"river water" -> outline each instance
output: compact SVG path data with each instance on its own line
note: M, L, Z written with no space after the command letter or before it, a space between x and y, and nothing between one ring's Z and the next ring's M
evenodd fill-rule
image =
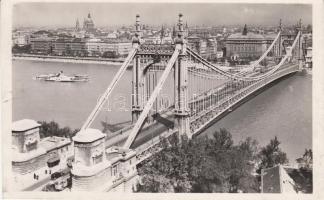
M68 126L72 128L80 128L94 107L99 96L103 93L118 69L117 65L82 64L47 62L35 61L13 60L13 121L27 118L39 121L44 120L48 121L53 120L57 122L62 126ZM279 82L261 93L235 110L206 130L203 134L211 134L220 128L225 128L230 131L233 136L234 141L237 142L249 136L257 140L261 146L265 146L276 135L281 143L281 147L287 154L289 159L293 163L295 159L302 155L306 148L312 148L312 75L301 76L297 74ZM131 92L131 71L127 71L123 77L121 82L113 92L112 97L117 100L115 104L107 105L106 112L101 112L99 118L109 123L114 123L126 121L131 119L129 106L131 101L128 94ZM63 70L65 74L87 74L90 78L90 82L68 83L49 82L32 80L38 74L45 74L57 72ZM100 121L96 121L94 125L96 127L100 126ZM127 106L123 106L124 102Z

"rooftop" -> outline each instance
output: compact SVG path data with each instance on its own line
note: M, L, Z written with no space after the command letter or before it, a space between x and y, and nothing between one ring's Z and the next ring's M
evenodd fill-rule
M281 192L280 183L280 174L279 169L280 171L280 166L275 166L275 167L264 169L262 174L263 182L262 186L263 188L263 193L279 193Z
M71 142L69 138L60 137L54 136L50 136L52 137L47 137L41 140L40 142L40 146L44 148L47 152L48 151L70 144Z
M252 40L263 40L264 38L261 34L251 33L253 32L249 32L245 35L244 35L241 33L235 33L230 35L227 39L228 40L236 40L240 39L241 41L241 39Z
M22 120L21 120L13 122L12 127L12 131L19 132L21 132L29 130L35 128L42 126L34 120L28 119L24 119Z
M77 135L72 138L73 140L74 141L84 143L88 143L93 142L100 139L105 137L105 133L104 135L100 130L96 129L87 128L89 129L82 130L76 134Z
M297 192L308 193L312 193L312 169L304 169L302 168L298 169L279 165L271 168L264 169L262 174L263 184L262 182L263 193L278 193L282 192L281 183L282 181L284 184L287 179L283 174L287 174L289 178L293 179L293 189Z
M272 33L264 35L265 39L271 39L272 40L276 38L277 34L278 33Z

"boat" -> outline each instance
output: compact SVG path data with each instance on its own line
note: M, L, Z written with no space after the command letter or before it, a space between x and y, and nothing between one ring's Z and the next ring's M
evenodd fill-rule
M63 71L58 72L60 73L54 74L48 74L42 75L38 75L33 79L40 80L48 81L59 82L84 82L89 80L89 79L88 75L76 75L68 76L63 74Z
M48 78L56 76L56 74L49 74L45 75L38 75L33 79L38 80L44 80Z

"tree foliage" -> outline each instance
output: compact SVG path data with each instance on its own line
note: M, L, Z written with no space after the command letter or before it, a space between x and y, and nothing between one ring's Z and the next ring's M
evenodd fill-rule
M249 192L258 192L259 186L256 177L252 175L254 168L254 164L257 158L257 142L249 138L234 146L231 134L223 128L214 133L212 137L197 137L190 140L183 138L180 143L176 135L168 141L166 140L163 141L164 149L160 152L151 157L152 158L137 169L141 178L141 183L138 188L140 192L236 192L240 191Z
M302 159L305 164L305 168L312 168L313 158L313 154L312 149L305 149L305 151L302 157Z
M29 53L31 49L31 45L30 44L22 46L17 45L16 43L12 48L12 53Z
M275 137L275 138L271 140L269 144L262 148L259 154L261 162L259 166L258 173L260 173L262 168L269 168L279 164L286 164L288 163L288 159L286 153L282 151L279 147L280 143L277 137Z
M39 123L41 124L40 131L40 137L42 138L52 136L65 137L70 138L74 136L79 130L77 129L73 130L68 127L60 128L58 124L59 123L57 123L53 121L48 122L44 121L41 121L37 123Z

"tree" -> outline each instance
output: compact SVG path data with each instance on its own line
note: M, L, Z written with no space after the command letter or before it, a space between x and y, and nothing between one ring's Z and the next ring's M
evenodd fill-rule
M302 157L302 158L305 163L305 167L307 168L311 168L311 166L313 162L313 156L312 149L305 149L305 151Z
M284 164L288 163L288 161L286 153L284 152L279 148L280 142L279 142L277 137L275 135L275 138L271 140L269 144L262 148L259 154L261 162L259 168L257 172L260 173L262 168L269 168L274 166L278 164Z
M57 123L53 121L48 122L44 121L41 121L37 123L39 123L41 124L40 131L40 137L42 138L51 136L66 137L71 138L79 131L78 129L72 130L68 127L60 128L58 124L59 123Z
M118 58L119 57L118 52L114 51L105 51L102 56L102 57L107 58Z
M217 131L210 137L197 137L189 140L185 137L180 140L175 136L168 140L162 140L163 150L150 157L152 158L137 169L141 178L141 183L138 187L140 192L237 192L240 190L247 192L257 192L259 187L257 180L252 174L254 170L253 164L257 156L257 145L256 141L249 138L243 141L238 145L234 145L231 134L226 129L221 129Z
M30 44L22 46L17 45L16 43L12 48L12 53L29 53L31 49L31 45Z
M308 24L306 28L307 33L312 33L312 25L310 24Z

